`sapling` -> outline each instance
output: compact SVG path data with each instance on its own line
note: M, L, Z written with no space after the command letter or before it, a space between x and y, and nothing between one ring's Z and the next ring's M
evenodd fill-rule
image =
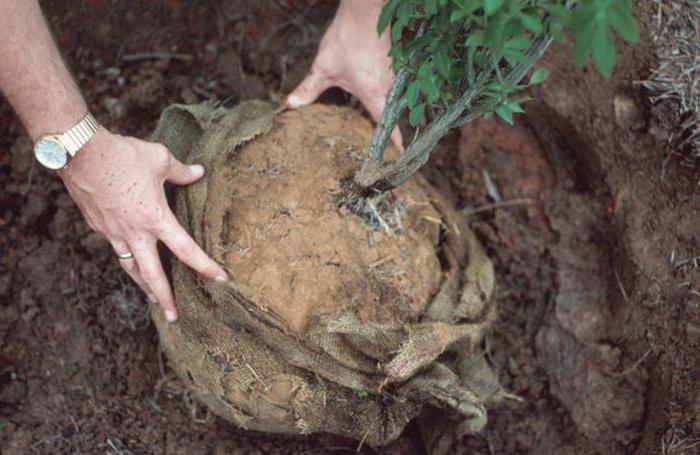
M355 189L361 196L371 196L398 187L419 170L426 162L438 142L449 130L476 119L497 116L512 125L514 114L524 113L523 103L532 99L525 93L529 87L542 83L547 77L547 70L541 67L530 72L552 41L565 42L567 30L574 35L574 59L578 65L584 65L590 58L602 76L609 79L615 64L616 54L614 33L629 43L638 42L638 28L632 14L631 0L389 0L384 6L378 22L378 32L384 32L391 23L392 50L396 79L388 95L385 110L368 148L368 157L362 168L354 177ZM414 137L398 159L390 161L385 160L385 151L391 133L407 109L410 125L415 128Z

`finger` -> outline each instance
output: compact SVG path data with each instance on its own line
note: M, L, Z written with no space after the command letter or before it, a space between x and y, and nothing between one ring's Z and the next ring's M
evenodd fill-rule
M285 104L288 108L295 109L310 104L318 98L320 94L333 85L332 79L323 71L312 66L312 70L306 77L291 93L287 98Z
M168 322L175 322L178 318L178 313L174 301L172 292L168 281L163 269L156 247L156 241L152 240L130 245L141 275L146 285L151 289L164 313L165 317Z
M148 299L153 303L157 303L156 297L153 294L150 289L141 276L135 259L133 258L126 259L118 258L120 264L123 269L131 278L143 291L147 296ZM122 241L111 241L110 241L117 255L130 252L127 243Z
M399 148L399 150L403 152L404 148L403 139L400 130L397 126L393 131L391 135L391 139L394 144Z
M171 250L181 261L203 276L207 278L222 282L227 281L228 277L224 269L207 255L177 221L171 213L169 218L165 223L163 228L158 232L158 236Z
M205 170L203 166L199 164L189 165L184 164L175 158L173 156L166 175L166 180L171 183L179 185L187 185L195 182L201 178L205 174Z

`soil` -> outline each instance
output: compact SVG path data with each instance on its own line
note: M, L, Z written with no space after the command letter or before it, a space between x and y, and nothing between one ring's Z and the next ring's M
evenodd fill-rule
M301 335L323 315L332 316L354 305L361 318L383 324L412 321L422 314L440 287L442 276L437 250L439 242L441 217L417 179L397 190L391 198L376 202L383 214L384 230L378 223L368 242L368 231L363 219L347 210L338 210L338 197L343 191L342 185L362 164L362 148L371 140L372 126L356 110L317 105L280 114L269 133L245 145L224 170L217 170L210 177L213 186L218 189L207 202L209 217L207 237L214 239L210 245L221 240L229 251L223 258L227 273L234 278L236 289L258 305L275 315L293 332ZM218 217L234 219L218 231L214 220ZM406 235L394 235L395 230L401 230ZM404 251L412 252L409 258Z
M544 60L552 75L514 129L497 122L475 122L445 139L424 174L465 213L497 266L499 319L485 346L504 386L519 398L490 411L488 429L459 443L456 453L676 453L700 453L700 401L695 384L700 370L696 352L700 343L700 305L697 171L674 159L664 126L668 115L633 82L644 78L654 66L652 44L648 37L635 47L622 45L615 77L605 82L590 68L574 68L570 48L553 47ZM58 180L33 162L31 144L6 103L1 105L0 133L0 421L1 453L314 453L354 451L357 444L334 437L284 438L242 431L213 416L195 402L165 363L143 299L119 268L108 245L89 230ZM334 6L333 2L294 1L250 2L129 2L114 0L43 2L56 35L96 116L113 131L147 137L162 109L172 102L194 102L216 97L234 103L245 98L278 98L303 77ZM394 453L421 453L413 430L387 451ZM653 3L639 1L636 10L645 37L653 15ZM357 106L355 99L333 90L322 101ZM172 59L146 58L140 52L172 53Z

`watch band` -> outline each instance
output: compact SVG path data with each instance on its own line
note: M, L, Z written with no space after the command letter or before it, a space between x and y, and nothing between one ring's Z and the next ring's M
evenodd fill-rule
M99 130L100 125L89 111L78 123L62 134L58 136L59 139L70 155L72 157L88 142L95 133Z

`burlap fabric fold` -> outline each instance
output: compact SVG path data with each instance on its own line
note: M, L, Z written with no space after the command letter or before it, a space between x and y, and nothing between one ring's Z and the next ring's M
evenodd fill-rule
M368 122L348 109L320 106L282 114L270 103L252 101L227 110L210 104L170 106L162 115L153 139L166 145L181 161L203 163L209 172L201 182L176 191L176 213L181 223L214 259L226 266L233 279L224 285L204 281L180 262L173 260L174 291L181 318L177 324L167 324L154 306L152 313L165 352L180 377L214 413L244 428L277 433L301 434L328 432L360 440L372 446L383 445L397 438L409 421L425 411L431 415L427 425L431 445L449 426L451 439L460 433L480 431L486 423L486 405L504 395L481 352L481 342L495 316L493 267L477 240L461 219L420 176L398 191L395 226L371 227L336 203L343 186L323 174L328 166L360 166L362 149L372 131ZM314 157L299 165L305 151L288 149L316 148ZM295 179L305 180L311 190L295 192ZM386 257L365 264L380 248L386 248ZM319 178L317 195L301 196L313 192L313 178ZM345 231L363 241L344 242ZM348 242L350 252L341 249Z

